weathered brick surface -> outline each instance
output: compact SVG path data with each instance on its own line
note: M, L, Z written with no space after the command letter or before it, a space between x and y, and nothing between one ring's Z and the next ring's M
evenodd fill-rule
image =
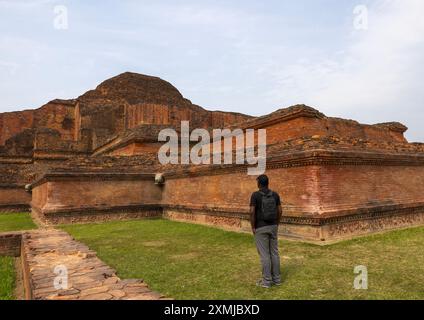
M211 112L193 104L182 96L174 86L158 78L131 73L125 73L101 83L103 84L74 100L54 100L35 110L7 113L0 113L0 183L15 183L24 184L32 182L46 170L59 167L85 166L91 169L94 161L103 162L103 158L91 161L91 153L103 147L117 136L129 137L135 131L145 140L147 134L150 139L157 137L157 132L151 127L161 125L179 125L181 120L189 120L197 127L224 126L252 118L241 114L221 112ZM142 159L127 162L117 159L116 166L121 166L123 162L127 166L139 166L144 162L157 165L155 154L158 146L144 140L141 144L136 142L120 151L110 152L112 156L127 155L125 156L140 155ZM115 160L108 159L107 161L115 165ZM144 157L145 152L151 153Z
M312 136L325 136L350 137L356 139L384 142L397 142L406 143L407 141L402 134L408 129L400 123L393 123L370 125L361 124L356 121L336 118L328 117L314 109L304 105L298 105L278 110L268 115L261 117L249 120L243 123L243 128L267 128L268 143L283 141L301 137Z
M0 255L3 256L10 256L17 257L20 255L21 245L22 234L19 232L9 232L5 233L0 233Z
M43 222L46 224L57 225L62 224L103 222L120 220L121 221L139 219L153 219L162 217L162 208L158 205L155 209L145 208L142 206L119 208L121 207L112 207L107 210L95 208L90 208L84 209L80 207L78 211L56 212L52 214L44 214L41 212L33 209L34 214Z
M46 178L46 182L34 187L32 193L33 197L32 206L47 215L56 212L70 212L75 211L79 212L92 209L105 210L112 207L127 207L160 203L161 196L161 188L153 183L153 175L115 173L99 172L77 173L73 174L64 172Z
M26 111L16 112L0 113L0 145L4 145L7 140L25 129L33 128L33 110L28 110Z
M31 196L28 192L25 191L24 186L11 184L0 184L0 212L19 211L21 210L28 211L30 206Z
M74 134L75 118L75 101L71 100L53 100L40 108L35 110L29 110L17 112L0 113L0 145L4 145L7 140L25 129L40 128L51 128L59 131L64 140L71 140Z
M56 100L32 112L0 115L0 134L5 142L0 148L0 183L22 185L33 183L31 208L52 223L100 221L116 218L158 216L163 208L165 213L210 224L240 227L245 221L250 194L256 187L255 178L247 175L247 167L243 165L161 165L157 158L157 151L161 145L157 140L158 131L170 127L179 132L181 120L190 120L190 128L221 129L226 128L267 129L267 174L271 176L272 186L284 199L285 229L294 237L312 237L317 239L338 236L336 231L325 234L324 225L334 225L354 220L396 215L402 219L413 211L417 215L414 223L420 220L419 211L424 201L420 193L424 185L424 144L408 143L403 134L408 128L395 122L372 125L364 125L355 121L328 117L313 108L303 105L292 106L261 117L255 118L240 114L208 111L184 98L171 84L158 78L131 73L125 73L108 80L74 100ZM21 205L27 203L29 195L24 195L22 190L9 189L5 191L0 188L0 205ZM164 186L153 185L153 173L165 173L166 181ZM135 173L151 174L149 179L139 179ZM390 227L390 221L382 226ZM378 229L375 225L368 230ZM128 179L132 173L135 178Z

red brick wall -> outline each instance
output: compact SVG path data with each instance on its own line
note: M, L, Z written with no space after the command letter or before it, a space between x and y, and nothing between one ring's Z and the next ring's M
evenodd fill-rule
M45 183L38 186L32 190L32 197L31 206L37 208L42 208L47 204L48 190L48 185L49 184Z
M153 176L151 180L114 180L104 181L98 180L82 181L77 179L73 180L55 181L48 182L35 187L33 190L33 198L32 203L35 208L40 209L45 213L60 210L74 209L99 208L105 208L145 204L155 204L160 203L161 197L161 188L154 185Z
M155 155L156 156L160 147L161 147L161 143L132 143L128 145L121 148L119 148L111 152L110 155L115 156L126 156L141 155L147 153L151 153Z
M34 111L34 121L35 127L43 127L53 129L59 131L60 135L63 140L74 140L75 132L75 108L73 105L69 105L57 103L49 103L38 109Z
M59 131L63 140L73 140L75 132L75 109L73 105L64 103L51 102L38 109L16 112L4 113L0 113L0 145L4 145L5 141L25 129L33 128L35 127L40 128L42 127L54 129Z
M179 126L181 121L185 120L189 121L193 129L199 127L206 128L210 127L215 128L224 128L249 119L250 117L245 115L234 113L215 111L208 111L188 104L184 107L180 106L176 107L167 105L155 104L149 103L151 104L139 104L127 106L126 120L128 128L133 128L141 124L158 124Z
M27 111L16 112L4 113L0 113L0 145L4 145L6 140L20 132L25 129L32 128L33 124L34 118L33 110L29 110Z
M321 210L324 212L331 211L325 214L330 216L332 210L336 210L353 209L366 206L367 207L387 205L406 204L424 202L424 198L422 190L424 190L424 167L420 166L402 167L404 166L348 166L324 166L319 168L317 172L318 180L318 194L320 201Z
M154 104L139 104L137 105L129 105L127 108L126 120L127 122L127 128L130 129L135 127L141 124L169 124L169 107L164 105Z
M300 117L294 119L278 123L263 127L263 128L267 130L267 143L269 144L302 137L315 135L324 136L348 137L373 141L406 142L406 140L401 132L395 132L390 130L367 125L358 124L357 122L340 119L332 118L321 119L315 118Z
M308 166L267 170L266 174L270 177L271 188L279 193L284 201L285 215L320 216L328 216L340 214L339 210L354 210L359 208L374 207L402 204L418 204L424 201L422 193L424 186L424 167L381 166L345 165L340 166L332 165L325 166ZM256 190L255 177L249 176L244 172L223 175L184 177L167 180L164 189L162 203L169 205L199 206L204 207L238 209L245 212L248 206L251 192Z
M223 208L236 209L245 212L248 210L250 197L252 192L257 190L256 177L247 175L246 171L238 173L208 176L184 177L173 179L167 179L163 192L162 203L167 205L204 206L212 208ZM319 201L317 187L318 185L316 173L318 169L314 166L307 166L303 167L298 167L268 170L266 173L270 176L270 188L279 193L284 201L286 215L311 214L319 209L318 206Z
M349 165L338 166L334 165L307 166L271 169L266 172L272 181L270 187L282 196L286 216L326 216L339 215L341 211L401 204L418 204L424 201L421 191L424 187L424 167L379 166ZM112 207L161 203L169 207L176 206L183 206L196 209L227 210L231 212L247 213L251 193L257 189L255 177L247 175L246 171L213 175L181 176L167 179L163 187L155 186L152 180L128 180L92 181L68 180L48 182L34 188L32 204L36 207L50 212L67 209Z
M31 200L31 194L25 191L24 187L18 187L14 188L10 187L1 187L0 185L0 212L2 209L2 207L13 207L14 205L18 206L25 205L29 205Z
M21 233L0 233L0 256L12 256L16 257L20 255L21 247L21 241L22 237Z

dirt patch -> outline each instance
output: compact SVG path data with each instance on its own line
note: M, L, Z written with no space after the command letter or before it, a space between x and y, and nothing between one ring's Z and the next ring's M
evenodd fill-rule
M280 257L284 260L300 259L304 259L304 256L292 256L294 257L286 256L285 256Z
M141 245L148 247L161 247L167 244L166 243L165 241L146 241L141 243L143 244Z
M196 253L187 253L185 254L172 255L169 257L173 260L189 260L194 259L198 257L198 254Z

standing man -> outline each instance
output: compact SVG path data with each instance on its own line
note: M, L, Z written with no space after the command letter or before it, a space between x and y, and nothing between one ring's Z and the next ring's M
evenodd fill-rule
M257 186L260 189L252 194L250 202L250 221L255 240L256 245L260 258L262 266L262 279L257 282L257 285L265 288L269 288L273 285L281 285L280 264L280 260L278 246L278 228L282 213L281 202L278 194L268 188L269 184L269 180L266 175L262 175L257 178Z

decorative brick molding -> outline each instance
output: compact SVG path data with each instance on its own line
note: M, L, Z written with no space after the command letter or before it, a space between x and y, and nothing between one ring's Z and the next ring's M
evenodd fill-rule
M31 208L30 204L14 204L12 205L0 205L0 214L9 213L28 212L32 211L31 210Z
M85 214L81 215L69 214L62 214L49 216L45 216L45 221L49 223L57 225L58 224L80 223L101 222L121 220L144 219L150 219L159 218L163 215L161 210L156 211L147 211L127 213L121 212L111 212L105 213Z
M303 240L322 243L325 242L347 239L357 236L401 228L424 225L424 206L409 207L395 206L380 207L363 209L356 214L324 218L312 218L289 216L283 216L281 221L280 232L281 236L292 239ZM206 208L193 208L178 206L165 206L163 217L168 219L215 226L236 231L250 231L249 213L239 214L235 214L228 211L210 210Z
M33 162L33 158L31 157L13 156L0 155L0 164L32 164Z
M267 158L266 167L267 170L273 169L297 167L308 166L326 166L331 165L344 166L348 165L363 166L367 165L384 166L424 166L424 154L394 154L378 152L345 151L335 150L331 150L318 149L296 152L287 152L280 155L275 155ZM214 175L219 175L233 173L246 172L248 165L245 164L241 165L204 165L190 168L167 171L165 174L166 179L177 179L183 177L188 177Z
M44 222L51 224L85 223L92 222L101 222L115 220L124 220L146 218L158 218L162 216L162 208L158 205L134 205L132 206L102 207L72 208L67 209L55 210L49 213L44 212L38 208L34 207L32 209L34 214Z
M357 236L365 235L398 229L415 227L424 225L424 210L412 210L407 213L401 214L393 214L381 215L366 219L345 220L345 221L337 223L325 225L321 227L321 234L322 240L337 241L351 238Z
M90 171L73 171L51 170L46 173L41 177L33 183L31 184L31 188L34 188L48 181L65 181L69 180L74 181L104 181L125 180L129 181L140 180L150 180L154 179L155 174L151 173L129 172L115 171L106 171L102 170L97 172L92 170Z

